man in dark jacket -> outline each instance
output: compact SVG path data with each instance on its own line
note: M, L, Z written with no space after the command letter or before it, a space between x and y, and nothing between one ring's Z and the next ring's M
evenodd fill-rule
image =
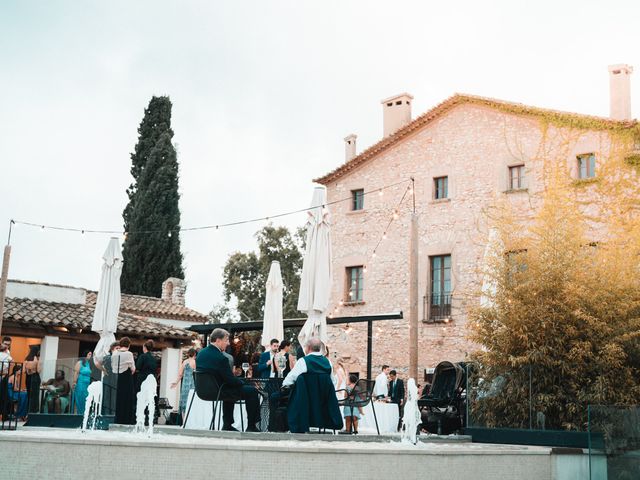
M258 432L256 425L259 419L259 407L258 392L253 386L245 384L241 379L233 375L228 359L223 353L229 344L229 332L217 327L210 336L210 344L199 352L196 358L196 370L200 372L212 373L220 386L224 385L223 396L229 393L232 397L245 399L248 422L247 432ZM223 430L230 431L235 431L233 424L234 400L223 401Z
M389 394L390 402L398 405L399 412L400 418L398 429L400 429L401 420L403 415L403 409L405 393L405 389L404 385L403 380L397 378L397 373L395 370L391 370L389 373L390 382L389 380Z
M310 427L338 430L342 428L343 423L335 392L335 388L331 379L332 367L329 360L321 353L322 344L318 338L311 338L306 345L306 355L297 361L294 367L284 380L283 385L284 390L293 387L288 406L288 420L289 428L292 433L306 433Z

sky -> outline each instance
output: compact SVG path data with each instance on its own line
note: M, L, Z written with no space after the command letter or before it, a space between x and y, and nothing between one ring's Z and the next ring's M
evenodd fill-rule
M6 242L10 219L66 227L121 230L131 158L144 109L153 95L169 95L173 103L172 127L180 165L180 204L183 228L269 216L309 206L314 180L344 162L344 136L355 132L359 152L382 138L382 99L405 91L413 95L414 118L456 92L493 97L542 107L605 116L609 115L608 64L627 63L640 69L640 3L628 1L450 1L281 1L277 0L209 1L46 1L1 0L0 11L0 240ZM61 232L17 225L12 229L10 278L98 289L102 257L110 236ZM222 300L222 271L229 254L256 249L254 234L264 223L181 234L187 282L187 305L205 313ZM640 114L640 73L632 75L632 114ZM292 228L304 224L304 213L273 222Z

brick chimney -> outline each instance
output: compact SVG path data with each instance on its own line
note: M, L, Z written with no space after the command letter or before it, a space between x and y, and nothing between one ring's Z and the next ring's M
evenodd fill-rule
M630 76L633 71L633 67L625 64L617 64L608 66L610 83L610 118L617 120L631 120L630 78Z
M386 137L392 134L399 129L407 124L411 121L411 103L414 97L407 93L403 93L398 95L391 97L381 101L383 108L383 136Z
M183 279L175 278L171 277L164 281L162 285L162 300L169 302L173 304L184 306L185 304L186 283Z
M344 138L345 144L345 162L347 162L356 156L356 143L357 135L351 134Z

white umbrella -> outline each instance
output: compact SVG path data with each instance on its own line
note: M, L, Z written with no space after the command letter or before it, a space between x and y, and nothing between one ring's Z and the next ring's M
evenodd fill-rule
M271 339L275 338L281 341L284 337L283 316L282 310L283 292L283 285L280 264L278 261L272 261L266 285L266 293L264 311L263 324L262 345L268 347Z
M121 298L120 285L120 279L122 268L122 257L120 244L118 239L114 237L110 239L109 244L103 256L104 262L102 268L102 272L99 291L98 291L92 326L92 330L100 334L100 339L94 351L94 356L96 363L101 364L102 358L109 353L109 347L115 340L115 333L117 329L118 314L120 309Z
M298 337L301 345L305 344L310 337L319 337L323 344L327 342L326 310L329 304L332 274L330 228L329 212L326 206L326 189L322 187L315 187L307 224L306 249L303 264L297 310L307 313L308 318Z

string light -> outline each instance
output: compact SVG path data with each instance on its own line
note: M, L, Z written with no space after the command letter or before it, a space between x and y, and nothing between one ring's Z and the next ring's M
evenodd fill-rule
M383 234L383 240L386 240L387 239L387 235L385 231Z
M96 229L87 229L41 224L16 220L12 220L13 224L18 224L45 229L71 232L84 233L118 235L124 235L126 240L128 233L143 234L169 233L165 230L143 230L131 232L124 232L120 230ZM241 225L266 221L271 221L272 219L279 218L313 210L318 207L310 207L306 208L285 212L279 214L263 217L231 222L223 224L215 224L181 228L173 231L176 232L183 232L212 229L216 229ZM401 181L368 191L362 193L363 196L378 192L381 197L386 189L391 188L405 183L411 181L409 178ZM329 202L323 206L323 214L328 211L327 207L344 202L353 202L353 197L348 197Z
M384 192L383 193L383 189L380 189L379 192L379 196L382 196Z
M168 232L167 236L170 238L172 237L172 232L170 232L172 231Z
M396 220L399 218L399 215L397 211L398 210L394 211L393 215L393 219Z

